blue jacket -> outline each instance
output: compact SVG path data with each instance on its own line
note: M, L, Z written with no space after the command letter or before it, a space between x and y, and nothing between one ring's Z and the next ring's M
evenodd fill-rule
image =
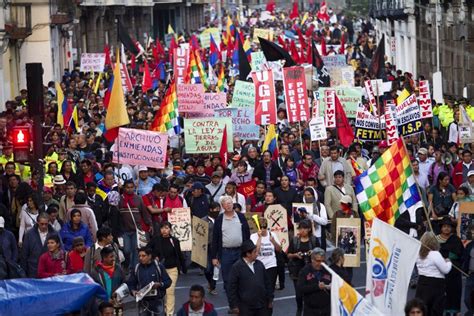
M18 256L18 252L16 240L13 234L9 231L5 229L1 229L3 230L0 230L0 246L1 248L0 253L2 253L7 261L13 262L17 262Z
M93 244L92 237L89 229L87 225L81 222L80 228L77 230L73 230L71 220L61 227L60 235L64 245L64 250L68 251L72 250L73 246L73 242L74 238L79 237L83 237L84 239L85 245L88 249Z
M131 291L137 291L141 289L147 285L151 282L160 282L164 285L158 289L164 297L165 290L171 286L172 281L167 273L165 268L162 264L155 260L153 260L150 264L146 265L140 263L133 269L131 271L130 277L126 283ZM160 271L158 272L158 266Z
M213 237L211 250L213 259L220 259L222 254L222 230L223 218L224 214L220 214L215 221L214 226L213 233ZM237 214L241 224L242 237L242 241L250 239L250 231L248 223L244 215L240 213L235 213Z

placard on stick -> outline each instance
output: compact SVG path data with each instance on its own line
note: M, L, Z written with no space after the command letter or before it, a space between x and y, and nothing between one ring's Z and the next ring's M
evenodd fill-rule
M190 208L173 208L171 212L168 215L168 220L172 226L172 230L171 234L180 241L180 246L182 251L192 251L192 231L191 216L191 212Z
M361 225L360 218L336 218L336 247L340 248L344 250L344 266L349 267L360 267L360 248L361 238L360 229Z
M207 268L208 247L208 243L209 223L193 215L192 220L192 247L191 260L204 268Z
M282 245L282 250L286 252L289 246L288 226L287 217L287 211L283 206L278 204L279 205L271 205L265 210L264 217L266 218L268 226L271 232L275 233L278 237L280 241L281 247Z

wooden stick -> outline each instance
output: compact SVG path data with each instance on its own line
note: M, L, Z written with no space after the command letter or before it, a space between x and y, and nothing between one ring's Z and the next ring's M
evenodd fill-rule
M299 131L300 141L301 149L301 153L302 157L304 155L303 144L302 134L301 129L301 125L299 121L298 120Z

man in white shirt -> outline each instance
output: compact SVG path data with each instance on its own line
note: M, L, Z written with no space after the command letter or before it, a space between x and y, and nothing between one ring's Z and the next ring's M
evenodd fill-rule
M417 154L418 158L417 159L419 163L419 173L423 175L423 177L429 178L428 177L430 171L430 168L433 162L433 160L428 159L428 151L427 149L422 147L418 150Z

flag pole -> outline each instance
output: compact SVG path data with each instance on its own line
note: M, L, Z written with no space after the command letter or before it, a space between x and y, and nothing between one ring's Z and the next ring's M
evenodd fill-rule
M422 197L418 182L416 178L413 173L413 179L414 177L416 187L419 195L422 202L423 207L430 231L433 232L433 228L431 223L429 213L422 198ZM405 141L403 136L399 136L402 138L402 142L406 153L407 151L408 153ZM410 166L413 172L413 168L411 160L410 161Z
M378 82L377 80L375 81L376 85L376 102L378 114L379 129L380 135L380 139L383 140L384 140L382 136L382 132L381 119L382 112L380 107L379 96Z
M303 143L302 134L300 121L298 121L299 130L300 142L301 148L301 152L302 158L304 154Z

